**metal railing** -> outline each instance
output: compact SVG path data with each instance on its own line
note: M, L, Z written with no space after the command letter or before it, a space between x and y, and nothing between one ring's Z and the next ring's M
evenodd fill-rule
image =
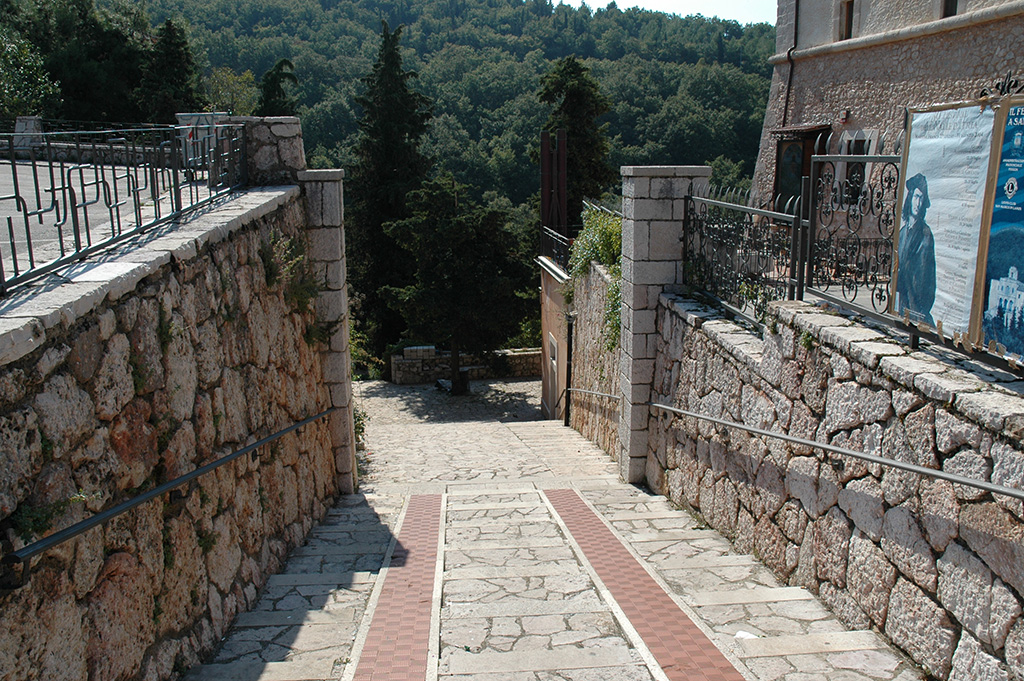
M647 402L648 406L679 415L706 421L727 427L735 428L758 435L769 437L800 445L818 449L831 453L854 458L871 463L915 473L924 476L970 487L1024 501L1024 491L943 471L884 457L848 449L833 445L766 430L740 423L701 414L654 402Z
M768 303L773 300L793 298L798 267L796 259L799 218L801 201L790 202L784 212L757 208L737 203L742 194L723 191L706 185L693 187L684 204L683 249L683 283L703 291L734 313L751 321L763 321L767 315Z
M569 262L573 238L559 233L545 226L541 227L541 255L547 257L560 267L563 271L568 272Z
M228 193L246 183L244 126L220 124L46 133L0 134L0 231L7 232L0 239L0 296L21 284L58 269Z
M105 524L120 515L211 472L251 452L254 458L258 456L258 449L300 428L323 418L340 408L332 407L293 424L243 448L143 493L19 549L7 553L0 561L0 567L5 568L0 576L0 588L13 589L26 584L30 574L32 558L39 554L75 538L93 528ZM22 564L21 576L17 578L12 576L12 565Z

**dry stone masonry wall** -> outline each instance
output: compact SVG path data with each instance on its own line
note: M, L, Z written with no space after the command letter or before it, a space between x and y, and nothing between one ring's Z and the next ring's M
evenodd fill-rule
M167 679L214 650L234 616L255 603L258 591L336 497L354 488L340 171L315 171L301 176L304 186L250 190L182 224L155 230L138 243L71 270L60 285L49 281L0 303L0 529L6 552L188 472L333 405L341 409L215 471L48 552L36 559L28 585L0 593L0 675L5 679L86 680Z
M489 357L483 358L467 354L460 355L460 368L467 373L470 380L476 380L488 378L524 378L541 376L541 349L522 349L498 350ZM430 383L440 379L451 379L451 352L437 351L434 345L405 347L401 354L391 355L391 381L399 385Z
M647 482L677 503L694 509L740 548L758 555L782 580L811 589L851 627L879 629L938 679L1024 679L1024 513L1018 500L773 439L651 409ZM989 382L995 376L966 372L934 353L912 352L873 329L802 303L778 303L763 338L684 298L662 294L657 315L658 338L651 399L694 412L1013 487L1024 488L1024 398Z
M574 346L572 387L610 395L619 395L619 350L617 346L609 350L605 332L605 306L611 281L608 272L600 265L592 263L588 275L574 281L573 301L576 317L574 324ZM617 400L586 394L572 394L570 416L571 426L617 460L619 453L618 429L619 421L619 404Z

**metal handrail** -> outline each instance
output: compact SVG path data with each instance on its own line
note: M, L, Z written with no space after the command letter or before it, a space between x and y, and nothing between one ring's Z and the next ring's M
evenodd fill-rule
M620 400L622 396L581 389L571 388L567 388L567 391L571 393L576 393L592 395L616 400Z
M1007 496L1024 501L1024 491L1004 486L900 461L848 449L829 444L765 430L739 423L700 414L653 402L647 402L648 406L685 416L707 421L723 426L737 428L748 432L818 449L829 452L915 473L920 475L976 488L988 492Z
M24 565L21 584L26 584L30 568L30 561L36 555L68 541L99 525L104 524L116 517L136 507L225 465L308 424L321 419L339 409L339 407L332 407L313 416L307 418L232 453L110 508L22 548L4 555L0 564L9 565L20 563Z

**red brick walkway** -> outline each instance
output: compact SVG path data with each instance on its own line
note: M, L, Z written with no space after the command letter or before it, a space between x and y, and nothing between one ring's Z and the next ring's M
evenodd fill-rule
M573 489L547 490L547 496L601 579L669 678L674 681L743 681L743 677L705 635L676 604Z
M429 651L433 593L442 507L442 495L416 495L411 497L399 534L397 544L388 568L355 676L353 681L423 681L427 671Z

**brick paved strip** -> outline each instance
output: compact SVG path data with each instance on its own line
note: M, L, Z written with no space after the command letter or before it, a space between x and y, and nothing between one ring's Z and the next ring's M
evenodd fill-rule
M442 495L415 495L410 498L408 508L398 536L398 541L389 565L353 681L422 681L426 677L429 655L433 596L442 508Z
M546 495L600 578L636 630L667 676L672 681L743 681L743 677L728 660L676 604L573 489L547 490Z

